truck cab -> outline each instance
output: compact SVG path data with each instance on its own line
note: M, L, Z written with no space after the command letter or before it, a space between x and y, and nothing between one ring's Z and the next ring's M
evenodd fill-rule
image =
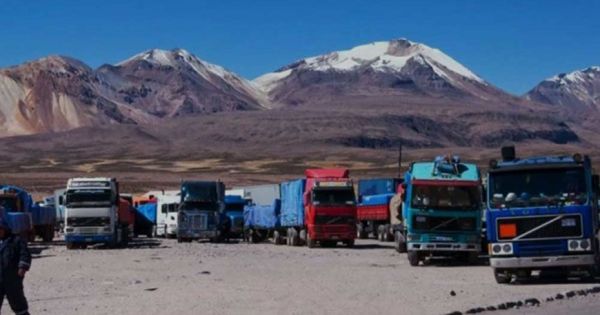
M308 247L314 247L318 242L323 246L335 246L339 241L350 247L354 246L356 235L356 198L352 182L349 178L349 173L347 169L308 169L306 172L306 187L304 195L306 235L303 237L306 241Z
M495 278L498 283L509 283L514 278L527 280L535 269L542 275L546 272L558 273L564 276L576 271L593 277L598 259L598 241L596 237L598 229L598 176L592 174L592 167L590 159L579 154L571 156L547 156L518 159L513 147L502 148L502 161L491 160L487 188L487 236L489 241L488 250Z
M173 236L177 233L175 231L176 225L176 221L177 205L180 199L179 193L169 192L157 196L156 221L156 235L163 237ZM173 218L171 219L171 215Z
M129 218L123 218L126 222L122 223L119 217L119 209L121 202L119 197L118 184L116 180L111 178L73 178L68 181L65 194L65 241L68 249L83 247L89 244L103 243L113 247L122 244L128 237Z
M407 251L409 263L413 266L418 266L420 262L429 256L448 256L461 258L469 262L475 261L481 248L480 238L481 224L481 187L480 172L475 164L463 163L455 156L440 156L429 162L413 162L405 175L405 182L402 187L402 214L401 223L394 227L396 247L400 252Z
M227 222L223 224L225 237L242 237L244 233L244 207L248 204L247 200L238 195L225 195L225 215Z
M205 181L186 181L181 184L181 196L178 214L177 233L178 242L189 241L196 239L208 239L215 241L219 239L222 216L225 208L224 200L225 190L225 185L221 182Z

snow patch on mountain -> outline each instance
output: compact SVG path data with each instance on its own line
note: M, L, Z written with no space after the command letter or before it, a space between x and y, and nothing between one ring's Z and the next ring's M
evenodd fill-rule
M376 71L387 72L401 72L410 59L431 67L436 73L444 78L452 80L449 71L455 74L482 84L486 84L484 80L462 65L441 51L423 44L417 43L404 39L399 39L386 42L375 42L359 46L343 51L336 51L323 55L306 58L275 72L266 74L253 80L267 92L275 87L277 82L289 76L294 70L333 71L354 71L366 67L370 67Z

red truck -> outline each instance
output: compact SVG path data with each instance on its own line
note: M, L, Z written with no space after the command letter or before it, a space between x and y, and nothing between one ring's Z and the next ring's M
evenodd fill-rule
M312 248L318 243L322 246L335 246L338 242L342 242L349 247L354 246L354 242L357 234L356 229L356 200L352 182L349 177L349 170L341 168L334 168L330 169L309 169L305 170L306 180L304 195L305 221L306 232L305 240L308 247Z

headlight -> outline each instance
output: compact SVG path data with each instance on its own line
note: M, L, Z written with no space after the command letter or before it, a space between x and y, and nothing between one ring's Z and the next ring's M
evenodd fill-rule
M591 245L591 241L588 239L583 239L581 240L569 240L568 243L568 250L573 252L580 251L590 251L592 250Z
M511 255L513 254L513 247L512 243L493 243L488 245L488 250L489 254L494 256Z

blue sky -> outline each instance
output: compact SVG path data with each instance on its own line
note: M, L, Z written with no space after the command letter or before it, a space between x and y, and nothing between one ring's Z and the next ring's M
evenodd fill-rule
M54 0L50 1L0 0L0 68L52 54L67 55L81 60L94 67L107 63L115 63L149 48L185 48L203 59L223 66L248 78L253 78L305 57L348 48L369 42L403 37L439 48L490 82L514 94L522 94L543 79L555 74L600 64L600 1L456 1L450 0L428 1L354 1L307 1L250 1L176 1L126 0L78 1Z

